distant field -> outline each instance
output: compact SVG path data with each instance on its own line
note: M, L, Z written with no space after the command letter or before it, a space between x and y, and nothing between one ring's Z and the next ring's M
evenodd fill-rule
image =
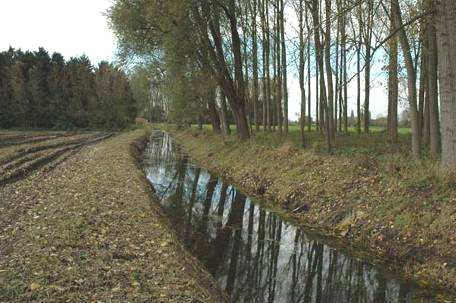
M371 126L370 129L371 133L374 133L383 132L387 130L383 127L377 126ZM290 133L295 132L300 132L300 127L298 124L294 123L289 125L289 129ZM398 128L399 135L400 134L410 134L412 129L404 127L402 128ZM349 127L348 130L350 134L357 134L357 132L356 127ZM212 130L212 126L210 124L206 124L203 126L205 130ZM235 125L231 125L231 129L235 131L236 130L236 126ZM316 131L316 129L315 125L312 125L312 131ZM196 129L199 127L196 125L192 125L192 128ZM308 129L306 125L306 132L308 132ZM261 126L260 129L262 129Z
M348 135L344 133L336 133L336 143L333 150L337 154L372 154L379 155L387 153L391 151L409 153L410 147L410 136L411 132L410 128L399 128L399 144L392 146L390 143L384 127L372 126L369 134L358 134L355 127L350 127ZM286 142L292 143L296 148L303 148L301 140L300 126L292 123L289 127L289 137L281 136L277 131L273 132L254 132L253 137L256 143L266 146L276 147L281 145ZM312 148L317 151L324 151L326 146L325 137L316 130L314 125L310 133L306 127L305 135L306 141L306 148ZM231 124L232 136L226 140L235 140L236 127ZM205 132L212 133L212 126L207 124L203 126ZM192 129L198 130L198 125L192 125Z
M386 128L378 126L371 126L370 129L371 132L381 132L386 131ZM289 127L290 131L298 131L300 130L300 126L298 124L292 123L294 124L290 124ZM410 128L398 128L398 132L401 134L410 134L411 130ZM349 127L348 129L349 133L357 133L356 127ZM315 125L313 125L311 129L315 131ZM306 132L307 130L307 125L306 127Z

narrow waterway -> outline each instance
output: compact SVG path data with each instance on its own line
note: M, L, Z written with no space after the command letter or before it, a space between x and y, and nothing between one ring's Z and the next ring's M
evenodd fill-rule
M146 174L179 236L192 254L202 261L224 290L229 294L232 302L266 302L270 303L305 302L438 302L434 296L421 291L412 283L402 281L363 260L352 258L339 250L327 245L324 241L307 234L305 230L283 220L278 216L257 204L230 184L192 162L173 140L164 132L153 132L144 155L144 167Z

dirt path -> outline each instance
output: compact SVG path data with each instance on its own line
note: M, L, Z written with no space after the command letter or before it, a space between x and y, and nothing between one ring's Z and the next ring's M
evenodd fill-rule
M0 302L6 301L85 302L223 302L212 278L202 270L198 262L187 253L176 239L168 223L164 218L158 205L151 202L150 193L142 173L137 167L129 149L132 141L142 135L142 130L119 135L97 144L78 146L78 142L51 148L55 152L63 148L78 147L67 150L66 159L51 170L35 170L26 177L0 187Z

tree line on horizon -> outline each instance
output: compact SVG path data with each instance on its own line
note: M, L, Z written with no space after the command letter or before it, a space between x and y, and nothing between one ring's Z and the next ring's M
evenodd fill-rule
M63 56L57 52L50 55L44 48L40 48L36 51L23 51L11 48L0 53L0 128L35 128L58 129L88 128L101 129L121 129L133 122L136 116L136 105L127 74L114 65L107 62L101 62L95 69L87 56L75 57L65 61Z
M372 67L378 57L383 54L382 63L387 74L388 104L387 135L390 142L396 145L398 138L398 104L400 99L406 99L411 127L411 154L419 159L424 151L436 159L441 157L444 167L456 169L456 81L453 76L456 66L455 28L456 24L456 2L449 0L309 0L172 0L164 1L116 0L108 13L111 25L118 39L122 58L126 61L149 65L155 89L165 96L170 120L182 126L202 115L211 121L215 132L226 132L227 116L233 116L239 139L249 139L252 132L274 130L286 136L289 131L288 110L288 76L291 64L298 70L301 93L301 136L303 145L309 144L306 132L310 131L312 119L325 141L329 152L333 150L336 138L348 133L347 86L355 80L357 88L356 113L357 118L356 129L358 133L369 133L371 120L368 114L371 106ZM315 110L316 116L308 115ZM310 84L315 77L316 83Z

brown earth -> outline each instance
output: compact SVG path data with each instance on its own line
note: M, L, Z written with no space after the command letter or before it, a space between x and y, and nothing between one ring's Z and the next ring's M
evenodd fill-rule
M66 301L77 302L224 302L225 299L211 276L205 272L199 262L187 253L174 234L169 223L164 217L158 202L154 200L143 173L138 167L132 151L138 155L137 144L131 147L131 143L144 135L142 129L112 137L103 141L67 150L39 166L33 166L27 174L0 186L0 302L62 302ZM24 149L24 142L15 149L9 145L1 158L10 160L11 156L21 154L19 148ZM29 144L47 144L41 140L48 140L56 138L33 140ZM47 156L41 154L35 158Z

